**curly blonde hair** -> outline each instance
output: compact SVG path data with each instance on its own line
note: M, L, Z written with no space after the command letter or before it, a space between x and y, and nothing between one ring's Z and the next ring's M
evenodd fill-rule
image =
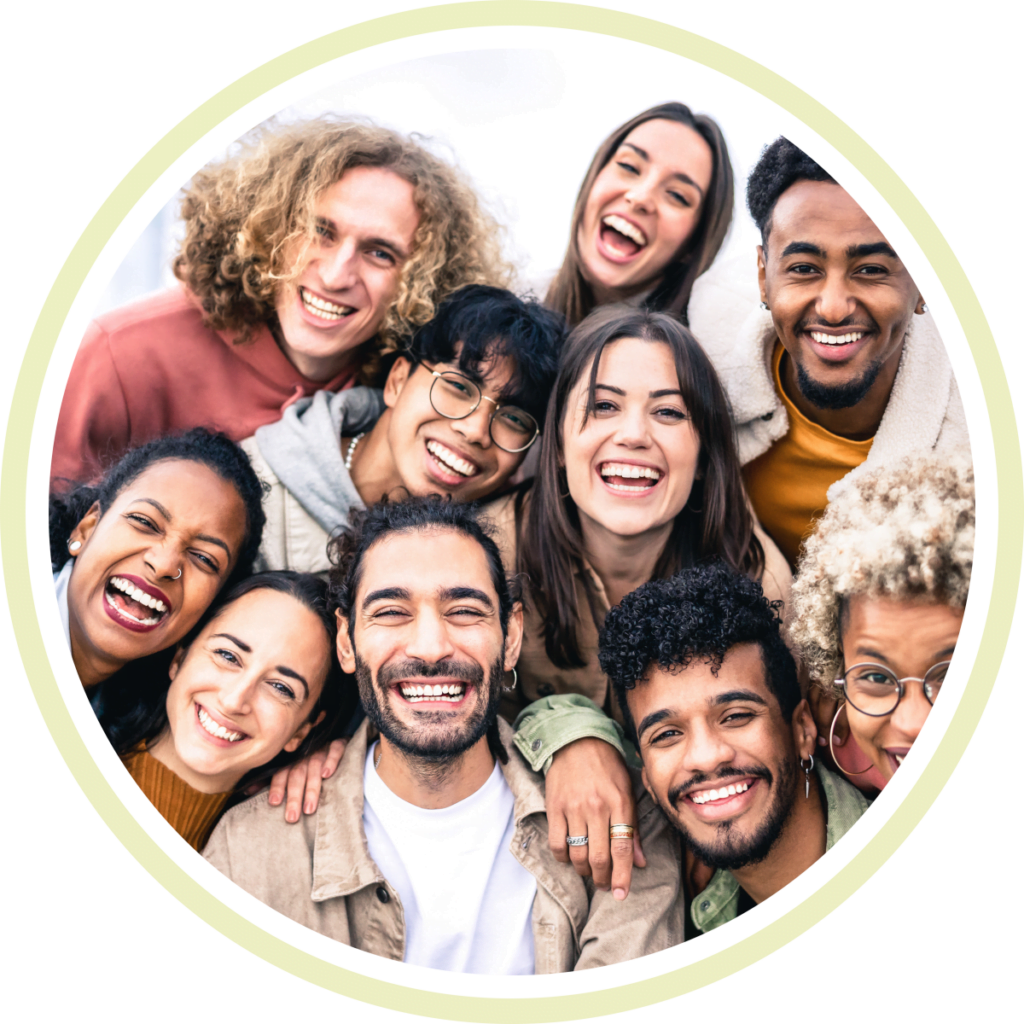
M511 273L500 252L500 229L461 174L410 138L370 123L324 117L284 126L268 124L243 137L238 153L195 174L180 205L187 232L173 266L175 275L199 298L210 328L237 331L242 342L251 336L253 326L273 318L278 289L298 276L303 266L302 252L316 237L315 206L321 194L353 167L387 168L414 186L414 199L421 214L410 257L403 266L398 292L378 332L378 352L396 349L419 326L431 319L438 303L455 289L468 284L506 285ZM296 243L302 246L299 258L286 265Z
M841 620L851 598L860 595L901 600L923 599L963 610L969 589L975 537L975 493L973 468L967 458L942 459L930 456L913 456L856 476L829 505L805 545L792 591L793 620L789 630L815 683L831 693L834 679L842 673Z

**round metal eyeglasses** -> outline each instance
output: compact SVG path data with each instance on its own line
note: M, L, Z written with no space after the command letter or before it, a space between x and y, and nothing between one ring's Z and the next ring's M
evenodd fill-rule
M843 676L835 680L836 685L843 688L847 701L859 712L872 717L882 717L893 713L905 693L905 682L921 682L925 697L932 706L942 686L950 662L947 660L932 666L923 677L907 677L899 678L886 666L874 663L859 663L847 669Z
M479 386L468 377L456 371L437 371L424 366L433 377L429 394L431 405L437 413L446 418L456 420L465 419L477 410L483 400L489 402L495 407L489 422L489 434L495 445L508 453L516 454L526 451L539 436L540 426L531 414L520 408L501 404L483 394Z

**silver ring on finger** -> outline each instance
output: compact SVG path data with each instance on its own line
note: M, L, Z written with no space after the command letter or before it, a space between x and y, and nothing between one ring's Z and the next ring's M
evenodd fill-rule
M567 845L572 846L586 846L588 843L588 835L578 836L571 836L567 835L566 840Z

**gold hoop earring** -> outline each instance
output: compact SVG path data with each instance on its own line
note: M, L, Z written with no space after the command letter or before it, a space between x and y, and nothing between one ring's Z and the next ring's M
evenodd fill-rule
M846 775L851 777L866 773L871 770L872 765L865 769L859 772L850 772L843 768L835 754L833 744L835 726L839 715L845 706L844 701L837 709L831 724L829 734L829 750L836 767Z

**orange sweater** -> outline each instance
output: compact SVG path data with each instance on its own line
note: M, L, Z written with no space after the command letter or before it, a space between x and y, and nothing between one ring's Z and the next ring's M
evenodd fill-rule
M231 793L205 794L194 789L141 746L121 757L130 775L153 805L175 830L197 851L202 850Z

